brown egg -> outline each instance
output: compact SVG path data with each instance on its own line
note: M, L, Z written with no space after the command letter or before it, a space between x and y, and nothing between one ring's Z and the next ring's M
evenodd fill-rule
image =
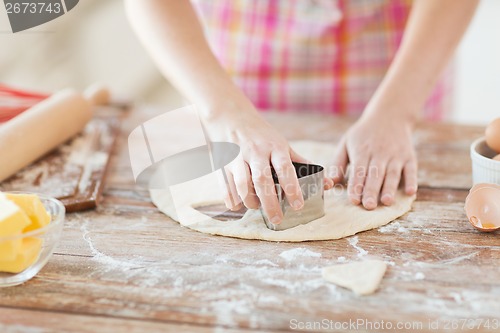
M486 142L489 147L495 151L495 152L500 153L500 118L498 118L494 120L487 126L485 134L486 138Z
M476 184L470 191L465 203L465 211L470 222L476 229L487 232L491 232L500 228L500 186L495 184Z
M497 155L493 158L493 160L500 161L500 154Z

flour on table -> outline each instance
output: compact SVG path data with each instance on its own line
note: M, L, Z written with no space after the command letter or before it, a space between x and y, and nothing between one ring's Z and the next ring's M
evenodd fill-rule
M302 257L317 257L317 258L321 257L321 253L314 252L309 250L305 248L294 248L296 249L286 250L288 251L283 251L279 256L287 261L295 261L297 258Z
M378 287L385 273L387 266L385 262L378 260L368 260L366 261L362 261L325 267L322 274L324 279L345 288L350 289L359 295L366 295L374 293Z
M220 188L218 171L208 175L180 184L171 186L169 190L150 190L152 201L161 211L184 226L197 231L209 234L248 239L256 239L272 241L280 241L297 242L313 240L321 240L338 239L353 235L359 232L380 227L398 218L410 210L416 196L407 196L400 191L396 195L395 203L391 206L380 206L372 211L368 211L361 207L353 205L349 200L345 189L336 188L325 192L325 216L306 224L282 231L274 231L267 228L259 210L248 210L240 220L222 221L210 217L195 209L206 205L223 203L223 193ZM320 165L329 165L334 152L334 145L310 141L291 142L291 146L301 155Z
M356 256L360 257L364 256L368 254L368 252L359 246L358 245L359 239L356 235L355 237L349 238L348 241L351 246L358 251L358 255Z

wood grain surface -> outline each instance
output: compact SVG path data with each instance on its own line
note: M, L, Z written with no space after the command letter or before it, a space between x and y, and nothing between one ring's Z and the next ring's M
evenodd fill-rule
M147 191L134 184L127 151L127 135L132 129L163 111L155 108L142 107L133 111L125 121L111 164L101 206L97 210L68 214L60 244L47 266L34 278L23 285L0 290L0 332L7 332L183 332L246 332L285 331L302 328L308 331L333 331L343 323L358 322L358 331L375 331L370 325L385 324L383 331L396 331L398 323L412 326L405 331L435 331L436 326L441 331L472 327L484 330L500 317L500 267L500 245L498 233L488 234L479 233L470 226L463 211L463 203L471 182L469 144L483 133L483 128L448 124L420 124L415 136L420 162L419 180L421 188L411 211L391 224L341 240L298 243L276 243L205 235L182 227L162 214L152 205ZM370 259L382 259L390 264L377 294L361 297L321 279L321 268L332 264ZM309 139L336 142L354 120L327 116L266 114L267 119L290 139ZM219 211L219 207L204 207L206 214ZM353 325L340 330L352 331Z
M67 212L75 212L95 208L102 194L106 171L115 142L120 130L120 122L123 108L115 107L102 107L96 108L96 117L89 122L80 134L52 151L0 184L0 191L25 191L40 193L57 198L64 204Z

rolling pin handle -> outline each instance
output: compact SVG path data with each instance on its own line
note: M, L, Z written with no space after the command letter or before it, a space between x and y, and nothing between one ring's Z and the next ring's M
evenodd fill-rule
M111 95L110 91L107 86L101 83L94 83L85 90L83 94L86 99L91 102L94 106L98 106L107 105L110 103Z

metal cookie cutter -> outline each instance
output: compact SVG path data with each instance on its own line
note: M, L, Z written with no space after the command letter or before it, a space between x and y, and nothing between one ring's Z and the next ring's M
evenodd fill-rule
M266 224L269 229L277 231L289 229L299 225L308 223L325 215L324 208L324 189L323 185L324 173L324 167L312 164L306 164L293 162L298 179L299 184L303 194L304 202L303 208L297 211L292 208L285 196L285 193L278 181L278 178L273 168L272 173L278 198L284 217L280 224L272 224L261 208L261 213Z

